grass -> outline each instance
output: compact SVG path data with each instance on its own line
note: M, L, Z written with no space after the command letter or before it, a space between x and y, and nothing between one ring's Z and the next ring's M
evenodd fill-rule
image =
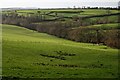
M109 23L107 24L100 24L87 26L83 27L85 26L75 27L71 29L85 28L89 28L102 30L109 30L116 29L120 29L120 26L119 25L120 23Z
M118 77L117 72L118 74L118 51L117 49L113 49L103 45L99 46L94 44L80 43L67 40L59 38L43 33L37 33L37 32L20 27L11 25L5 25L5 24L2 26L3 30L3 76L7 77L11 77L30 78L113 78ZM70 54L75 54L71 57ZM64 59L63 61L61 58L62 56Z
M36 11L40 11L40 12L42 15L45 11L45 13L53 12L55 12L53 13L52 14L52 15L56 15L54 14L56 11L58 14L58 16L62 15L66 17L81 16L79 17L83 16L87 16L96 15L107 14L107 10L103 9L82 9L83 12L81 12L81 9L75 9L77 10L72 9L68 9L58 10L60 9L56 10L52 9L53 10L43 10L45 9L41 10L34 9L32 10L17 10L17 12L19 15L23 15L26 16L28 12L29 13L34 13L34 14L38 12ZM110 13L118 13L118 10L110 10ZM3 13L9 13L11 12L3 11ZM70 13L69 14L69 12L70 12ZM73 12L73 13L72 14L72 12ZM75 14L75 12L76 12L76 13Z
M102 24L96 25L86 26L86 28L95 28L105 30L118 29L120 29L120 26L119 25L120 23L111 23L112 24L109 23L107 24Z
M81 14L85 14L84 15L86 14L87 15L96 15L107 14L107 10L103 9L86 9L82 11L85 11ZM118 13L118 10L110 10L110 13Z

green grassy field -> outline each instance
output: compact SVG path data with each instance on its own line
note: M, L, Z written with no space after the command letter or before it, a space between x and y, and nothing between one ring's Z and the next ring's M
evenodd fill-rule
M41 13L44 12L50 12L51 11L56 12L60 13L58 12L64 12L62 11L68 12L66 11L70 12L68 11L72 12L73 10L73 12L77 11L81 11L81 9L74 9L76 10L71 9L67 9L63 10L65 9L61 10L55 10L57 9L53 10L55 9L51 10L46 10L42 9L44 10L17 10L17 12L34 12L32 13L39 11L41 11ZM100 14L104 14L108 11L104 9L82 9L83 13L81 14L97 14L95 13ZM118 13L118 10L110 10L111 13Z
M120 29L120 26L119 25L120 23L111 23L112 24L108 23L110 24L102 24L92 25L84 27L80 27L82 26L73 28L72 29L85 28L92 28L102 30L109 30L116 29Z
M44 33L40 33L20 27L11 25L4 25L6 24L2 25L3 31L3 58L3 76L8 77L30 78L113 78L118 77L118 51L117 49L113 49L102 45L100 46L93 44L79 43L59 38Z
M113 23L111 24L106 24L98 25L86 26L89 28L95 28L108 30L111 29L109 30L114 29L120 29L120 26L119 25L120 23Z
M55 9L49 10L40 9L42 10L33 9L35 10L17 10L17 12L20 16L21 15L27 16L27 13L32 13L36 14L39 10L40 12L40 14L52 12L54 12L50 14L55 16L55 12L56 12L58 16L62 16L69 17L78 16L82 17L80 16L88 16L95 15L108 14L107 11L108 10L102 9L74 9L76 10L72 9L64 9L66 10L62 9L64 10L58 10L60 9L56 10L57 9L53 10ZM111 14L112 13L118 13L118 10L109 10ZM13 11L3 11L3 15L5 13L10 13ZM70 12L72 12L74 13L68 13ZM73 12L77 12L78 13L75 13ZM84 12L81 12L82 11ZM47 15L46 16L47 18Z

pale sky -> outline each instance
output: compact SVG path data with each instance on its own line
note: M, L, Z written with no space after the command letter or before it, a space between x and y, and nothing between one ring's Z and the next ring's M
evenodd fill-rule
M76 6L76 7L80 6L78 7L87 6L99 6L97 7L102 6L113 7L117 7L118 5L118 3L120 0L0 0L0 8L4 8L15 7L25 7L23 8L27 7L31 7L42 8L61 8L66 7L64 8Z

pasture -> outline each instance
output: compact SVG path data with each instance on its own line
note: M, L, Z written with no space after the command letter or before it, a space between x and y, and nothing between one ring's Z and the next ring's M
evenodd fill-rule
M7 77L14 78L12 77L25 78L114 78L118 77L118 49L113 49L109 47L103 45L99 45L87 43L74 42L74 41L67 40L46 34L47 33L41 33L21 27L12 25L8 25L4 24L2 25L3 31L2 37L3 43L3 69L3 77ZM113 25L115 24L110 24Z
M38 10L40 9L34 9L32 10L16 10L17 14L19 15L28 16L28 15L32 16L39 15L37 14L43 15L48 19L52 17L53 17L53 18L58 16L59 17L63 16L66 17L72 17L77 16L82 17L95 15L110 14L114 13L118 13L118 10L114 10L100 9L47 9L49 10L44 9ZM14 13L14 10L10 10L12 11L3 11L3 14Z

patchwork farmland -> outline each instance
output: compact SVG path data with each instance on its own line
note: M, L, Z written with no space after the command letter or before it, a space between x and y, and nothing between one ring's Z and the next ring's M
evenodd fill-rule
M3 69L2 76L5 78L117 78L118 76L118 51L120 46L119 45L120 38L118 34L120 33L119 18L119 14L118 10L110 9L56 9L40 10L34 9L36 10L21 10L3 11L2 13L3 17L2 27L3 31L2 35L3 59Z

